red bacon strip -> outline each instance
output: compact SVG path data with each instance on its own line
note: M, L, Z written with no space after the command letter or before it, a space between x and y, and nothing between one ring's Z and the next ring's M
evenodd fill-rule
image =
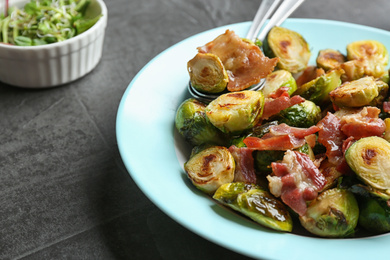
M233 145L233 146L229 147L229 151L230 151L235 161L236 165L235 171L234 182L256 183L256 175L254 167L254 159L252 155L253 150L244 147L240 148Z
M310 128L303 128L291 127L284 123L278 125L270 127L270 133L274 134L275 135L292 134L294 136L298 138L303 138L312 134L314 134L319 131L319 127L315 126L311 126Z
M274 93L270 95L271 98L266 99L263 112L262 119L268 119L272 116L277 114L281 111L294 105L299 104L305 101L305 99L298 95L294 96L290 98L290 96L287 91L288 91L288 88L283 87L279 89Z
M319 127L318 138L318 142L325 146L328 159L332 164L337 165L340 163L343 158L343 154L342 149L343 141L346 137L341 130L341 123L339 118L332 114L333 113L328 112L327 115L316 125Z
M285 134L285 135L270 136L270 137L266 136L269 134L265 134L262 138L252 137L248 137L243 140L243 141L248 148L250 148L258 150L284 150L295 149L300 147L305 144L305 140L301 138L297 138L292 135Z
M308 128L301 128L291 127L284 123L282 124L270 127L270 132L266 134L261 138L253 137L248 137L243 140L247 147L258 150L284 150L295 149L300 147L306 143L305 137L313 134L317 132L319 128L315 126Z
M390 101L386 101L384 102L383 103L383 108L384 112L389 113L390 111Z
M305 214L307 209L306 202L314 199L317 197L318 193L326 184L326 180L323 175L306 154L294 151L288 151L283 159L283 163L272 163L271 166L273 170L274 176L270 177L267 177L270 182L270 191L276 196L280 196L283 202L301 216Z
M375 107L365 107L357 113L352 114L343 116L340 121L341 125L341 130L345 135L354 137L354 139L359 139L364 137L375 136L382 136L384 132L386 127L384 121L378 117L381 110Z

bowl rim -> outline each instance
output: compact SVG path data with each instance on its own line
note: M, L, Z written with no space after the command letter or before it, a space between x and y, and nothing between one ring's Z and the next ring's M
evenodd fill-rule
M41 50L51 48L61 47L65 45L71 44L76 41L83 37L87 37L91 34L98 28L102 27L102 25L104 29L107 25L107 16L108 12L107 7L103 0L91 0L96 2L100 5L102 17L90 28L86 31L80 34L60 42L52 43L44 45L32 46L19 46L0 43L0 48L11 50ZM31 0L19 0L18 3L28 2Z

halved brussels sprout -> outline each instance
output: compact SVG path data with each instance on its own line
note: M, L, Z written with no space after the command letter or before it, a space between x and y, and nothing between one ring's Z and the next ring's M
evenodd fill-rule
M364 64L362 61L358 60L351 60L353 61L348 61L340 65L340 68L345 72L341 75L341 79L344 83L345 82L356 80L361 78L365 76L365 73Z
M374 98L372 102L370 102L369 106L377 106L377 107L381 106L388 95L389 85L383 81L378 79L376 80L375 81L376 85L378 88L378 96Z
M279 69L284 69L292 73L296 73L302 71L307 67L311 54L308 43L306 41L300 34L296 32L286 28L276 26L271 29L268 34L263 47L265 54L270 57L277 57L280 59L278 65Z
M277 115L276 119L281 123L285 123L290 126L296 127L307 128L313 125L317 124L322 117L321 115L321 111L320 107L313 102L309 100L305 100L303 103L297 104L283 110Z
M381 137L372 136L370 137L362 138L351 145L345 153L345 160L352 170L367 184L375 188L382 190L386 190L390 189L390 143Z
M385 126L385 130L383 138L389 142L390 142L390 118L385 118L384 120Z
M199 145L205 143L223 145L225 142L221 132L209 122L206 117L205 112L206 105L203 103L193 98L191 98L184 101L179 107L176 113L175 120L175 125L178 131L186 140L188 142L193 145Z
M263 174L267 174L272 172L271 163L277 161L282 160L284 155L285 151L271 150L265 150L263 151L254 151L253 155L254 157L255 168L259 173Z
M303 97L308 100L312 101L318 105L324 105L330 101L329 94L332 90L336 89L341 83L340 77L343 73L344 70L338 69L336 70L332 70L321 76L311 81L306 83L298 88L294 95L299 95Z
M251 128L257 124L262 116L264 104L264 97L261 91L250 91L242 91L224 94L212 101L205 109L206 116L213 125L225 133L238 133Z
M379 94L377 85L373 77L365 77L360 79L344 83L340 86L334 90L329 93L331 101L335 104L340 107L361 107L370 104Z
M219 57L213 54L209 53L199 53L187 63L187 69L189 73L190 77L191 85L196 89L201 92L208 93L218 93L224 91L227 86L229 79L227 72L222 62Z
M359 224L364 228L371 232L378 233L384 233L390 231L390 208L388 202L390 200L390 196L387 194L367 186L359 185L359 184L351 187L351 191L358 196L359 207L360 211L359 218Z
M324 69L326 71L339 68L341 64L345 62L346 60L345 56L340 52L336 50L332 49L325 49L319 51L316 61L317 66Z
M226 147L220 146L212 146L194 154L184 165L184 168L190 180L191 180L195 187L208 194L212 194L223 184L232 182L234 179L235 163L234 159L232 155Z
M247 216L256 222L266 227L276 230L290 232L292 231L293 223L288 211L283 203L276 199L268 192L263 190L255 185L250 185L238 182L234 183L223 184L214 194L213 198L225 205Z
M271 94L276 92L279 88L283 87L287 87L290 89L287 91L289 95L291 95L296 91L297 87L297 85L294 78L290 72L286 70L278 70L273 72L266 77L266 81L261 91L263 92L265 98L268 98Z
M346 237L353 234L354 230L358 223L359 213L358 205L353 193L344 189L334 188L325 191L309 204L306 214L299 217L301 223L304 228L313 234L323 237Z
M381 42L373 40L365 40L361 41L356 41L351 43L347 45L347 60L359 60L364 62L365 75L372 76L376 78L380 78L385 74L386 70L386 66L388 65L389 57L388 52L386 48Z

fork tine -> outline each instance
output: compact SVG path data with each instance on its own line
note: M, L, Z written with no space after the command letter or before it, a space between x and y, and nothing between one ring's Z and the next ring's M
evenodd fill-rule
M272 13L276 8L281 0L262 0L262 1L256 14L249 30L246 38L255 41L260 31L266 20L270 17ZM269 6L271 6L267 9L265 9Z
M287 17L289 17L293 11L294 12L304 1L305 0L285 0L275 12L268 22L262 30L260 34L258 35L258 39L263 42L265 38L269 31L272 27L281 25Z

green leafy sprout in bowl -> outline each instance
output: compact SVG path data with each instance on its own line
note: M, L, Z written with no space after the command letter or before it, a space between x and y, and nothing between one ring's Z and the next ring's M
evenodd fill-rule
M26 4L23 9L16 7L8 8L8 0L6 2L4 14L0 14L0 42L2 43L20 46L35 46L42 45L64 41L82 33L90 28L100 19L101 15L93 17L87 17L86 12L92 0L32 0Z

